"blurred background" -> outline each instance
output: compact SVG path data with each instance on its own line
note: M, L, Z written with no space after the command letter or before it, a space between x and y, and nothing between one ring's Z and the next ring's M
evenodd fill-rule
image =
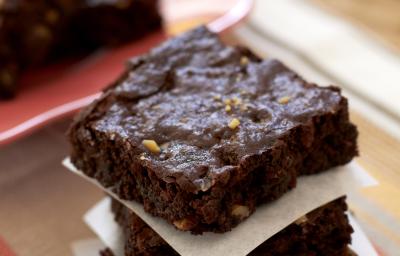
M323 85L335 84L341 86L345 95L349 98L351 119L358 127L360 134L359 138L360 154L356 161L378 180L380 185L349 195L350 208L371 240L382 255L399 255L400 247L400 56L400 0L255 0L252 9L245 20L220 35L228 43L246 45L262 56L280 59L308 80ZM81 217L92 204L103 197L103 193L90 184L65 171L60 163L68 153L68 145L65 138L65 132L71 120L71 114L55 121L48 122L31 132L0 145L0 256L2 251L8 255L71 255L71 245L74 241L95 237L82 222ZM171 0L162 2L162 14L164 21L164 29L168 35L174 35L198 25L215 20L231 9L238 2L234 0L217 1ZM0 116L0 122L4 126L18 112ZM9 103L0 103L0 108L6 108Z

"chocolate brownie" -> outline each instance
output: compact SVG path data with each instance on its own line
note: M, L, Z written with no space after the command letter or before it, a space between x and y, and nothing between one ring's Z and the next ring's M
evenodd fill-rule
M117 45L135 38L140 37L147 33L160 27L160 18L157 8L157 0L19 0L2 0L0 6L0 97L11 97L14 93L19 73L29 67L33 67L73 54L83 54L102 46Z
M310 256L322 255L326 256L333 255L337 256L346 255L351 255L348 246L351 241L352 228L349 224L347 217L345 213L347 206L343 197L320 207L300 218L263 243L250 253L251 256L268 256L291 255L295 256L306 255ZM179 255L154 231L134 213L116 200L112 200L112 210L115 215L115 219L122 228L125 236L125 256L137 255L146 256L162 255L166 256ZM109 249L107 253L113 253ZM113 255L107 254L103 253L103 255Z
M338 87L320 87L304 80L280 62L272 59L262 60L245 48L228 46L221 42L219 38L203 26L169 40L142 56L132 59L129 67L118 81L106 88L102 96L81 112L76 118L69 131L69 138L72 145L71 158L75 166L89 176L95 178L106 187L112 187L121 198L141 202L147 212L165 219L179 229L195 233L228 231L253 213L257 205L276 199L295 186L297 175L318 173L331 167L348 163L357 153L357 129L349 121L347 100L341 94Z

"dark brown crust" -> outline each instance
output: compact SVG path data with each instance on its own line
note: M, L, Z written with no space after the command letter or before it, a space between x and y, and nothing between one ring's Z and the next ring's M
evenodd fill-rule
M322 255L326 256L333 255L337 256L344 255L350 255L347 247L351 241L351 234L353 231L345 214L347 207L344 198L341 198L322 206L306 215L306 218L301 218L272 237L255 249L249 256L272 256L289 255L298 256L302 255L313 256ZM116 220L122 228L126 238L125 245L125 256L150 256L161 255L166 256L179 255L156 233L135 214L117 201L113 199L112 208Z
M336 87L321 88L307 82L276 60L260 60L246 49L228 47L222 44L215 35L202 28L193 31L167 42L146 55L133 60L130 69L119 82L108 88L100 99L81 112L68 133L73 147L71 157L74 164L89 176L94 177L106 187L113 186L116 193L123 199L134 200L143 204L146 211L176 224L184 220L185 226L177 224L178 228L198 233L207 231L226 232L246 218L232 215L235 205L245 206L251 215L257 205L276 199L295 186L298 175L315 173L349 162L357 153L357 129L349 122L347 101ZM172 90L177 82L183 84L182 90L199 90L186 96L192 101L210 100L210 95L202 96L223 83L218 76L222 72L223 76L234 81L238 72L245 78L239 82L228 82L223 89L228 91L237 87L256 91L250 96L251 104L259 104L248 112L235 112L243 121L239 129L233 131L227 128L226 121L231 117L207 103L204 118L195 110L205 105L194 105L190 121L190 133L177 124L173 129L162 126L163 120L157 118L166 116L170 119L168 123L179 123L180 116L173 112L184 110L181 97L164 102L168 111L164 116L163 109L152 112L151 101L155 99L160 100ZM159 155L147 153L141 142L146 137L173 144ZM278 95L282 95L282 91L295 96L287 106L276 103ZM244 70L238 63L243 55L250 62ZM199 81L207 81L208 88L189 87ZM211 117L213 112L220 115L215 121ZM142 119L144 114L153 118ZM254 80L261 82L254 86ZM144 87L142 79L147 79ZM270 113L264 109L274 109ZM136 107L141 102L142 108ZM147 129L154 122L154 127ZM144 161L139 156L146 156Z
M0 32L0 98L10 97L14 94L19 74L30 67L36 67L67 56L85 54L101 46L114 46L142 36L151 31L160 28L161 22L157 6L157 0L115 0L109 1L102 0L98 1L68 0L2 0L0 8L0 17L1 21Z
M108 248L106 248L104 249L99 252L100 256L114 256L113 252Z

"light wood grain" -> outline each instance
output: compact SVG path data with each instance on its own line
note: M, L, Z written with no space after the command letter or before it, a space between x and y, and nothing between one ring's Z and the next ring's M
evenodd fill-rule
M381 40L387 44L390 45L400 53L400 0L311 0L311 2L316 4L329 12L342 17L367 30L373 35L377 36Z
M380 186L363 191L365 195L384 208L400 221L400 204L399 200L400 196L400 190L399 186L400 182L400 141L389 135L376 125L361 115L353 111L351 115L353 121L357 126L360 132L359 139L360 156L357 160L362 166L380 182Z

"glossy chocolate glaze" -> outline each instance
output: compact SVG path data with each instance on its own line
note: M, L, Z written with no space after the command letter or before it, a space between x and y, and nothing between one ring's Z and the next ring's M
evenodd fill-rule
M216 183L229 179L231 173L242 174L251 170L242 168L251 157L259 155L268 150L292 129L299 126L310 124L313 118L322 114L330 113L334 114L340 109L343 99L336 87L318 87L305 81L277 60L261 60L242 48L227 46L221 42L216 35L210 32L203 26L187 34L171 40L154 49L148 54L130 61L129 71L115 84L107 90L94 109L100 112L89 125L92 129L109 135L112 139L123 140L124 144L143 166L154 171L158 177L168 183L175 182L183 189L191 192L206 191ZM161 153L154 154L141 144L144 139L154 140L162 148ZM238 128L232 129L227 126L234 117L240 121ZM303 141L305 147L312 145L312 135ZM226 105L230 106L230 111L226 110ZM90 115L89 110L83 115Z

